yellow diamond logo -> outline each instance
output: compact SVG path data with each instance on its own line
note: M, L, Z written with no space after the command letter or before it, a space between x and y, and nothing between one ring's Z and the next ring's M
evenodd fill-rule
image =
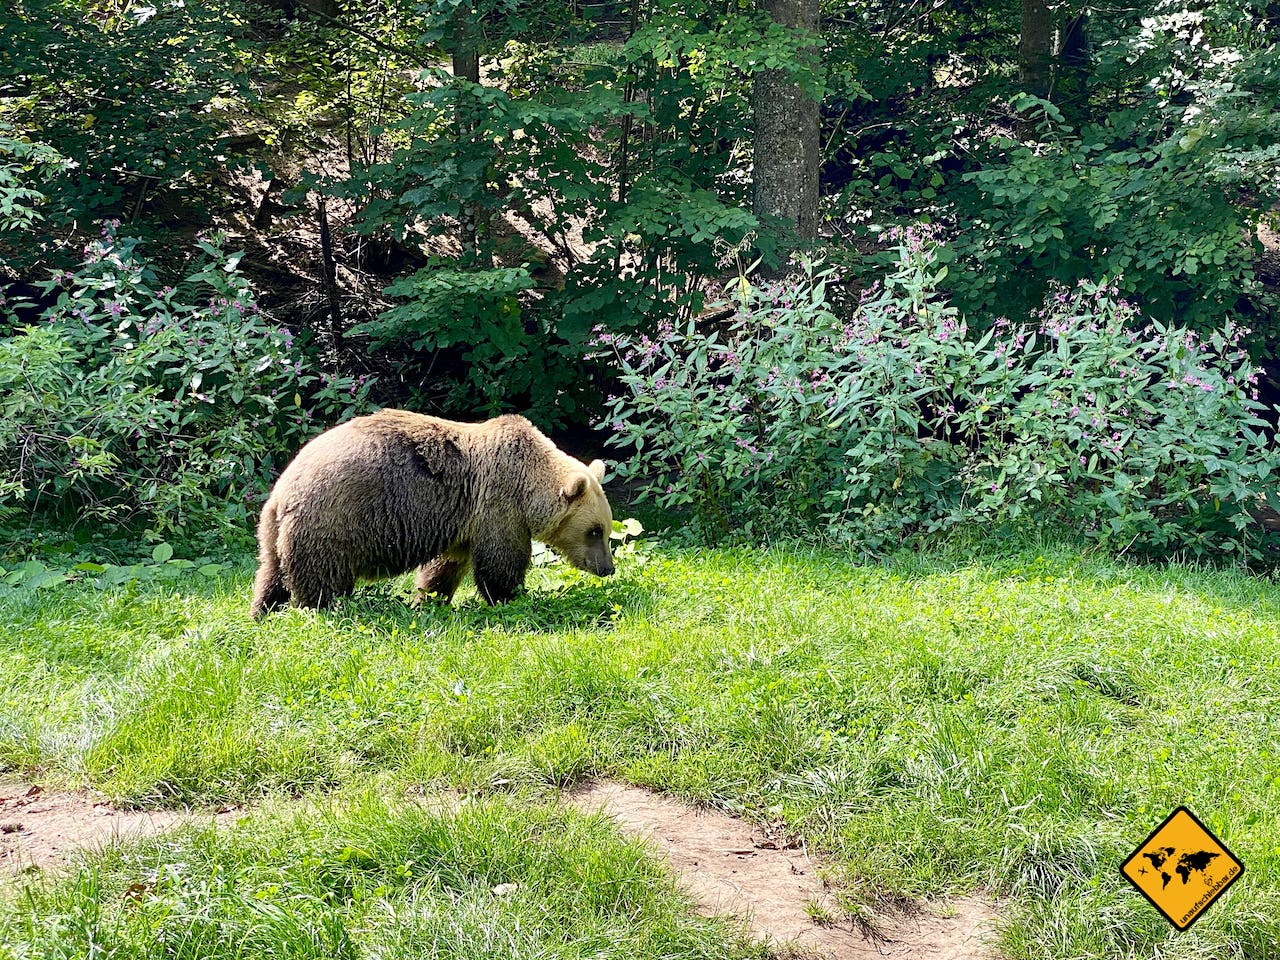
M1185 930L1243 874L1244 866L1186 807L1179 807L1140 845L1121 867L1123 875L1179 930Z

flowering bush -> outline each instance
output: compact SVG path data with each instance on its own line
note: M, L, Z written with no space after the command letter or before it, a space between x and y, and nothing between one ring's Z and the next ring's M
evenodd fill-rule
M908 535L966 523L1065 522L1098 540L1153 550L1249 550L1244 506L1269 478L1280 457L1263 439L1255 372L1238 343L1247 331L1230 327L1204 341L1190 331L1147 325L1112 285L1082 282L1074 289L1055 289L1038 314L1020 324L1001 319L979 333L935 294L947 268L938 266L933 238L914 230L900 235L896 267L864 294L848 319L837 318L825 295L833 273L806 265L787 283L756 287L741 278L732 289L733 319L719 326L664 327L654 339L597 332L597 345L615 351L627 394L611 399L612 443L636 450L624 470L647 481L644 493L665 507L691 507L698 531L712 538L738 531L750 536L805 535L857 543L874 552Z
M1267 487L1280 458L1263 434L1256 370L1240 345L1249 330L1230 324L1204 341L1194 331L1144 323L1135 308L1118 297L1117 288L1083 282L1074 290L1054 290L1032 326L1015 330L1007 322L995 329L993 355L1001 355L1013 389L993 411L992 427L1005 441L988 449L974 468L984 511L1015 517L1027 507L1044 508L1097 539L1152 550L1183 550L1197 555L1248 549L1246 506Z
M156 534L212 525L247 530L249 514L276 472L275 458L290 453L318 427L360 410L370 384L318 374L302 356L289 332L260 313L247 280L237 272L238 255L225 253L219 236L197 239L204 265L176 287L160 285L132 239L118 238L110 223L85 249L81 268L54 276L43 291L56 299L31 326L20 327L9 317L14 334L0 340L0 447L9 453L0 466L0 506L61 514L61 520L142 518ZM12 306L0 299L0 316Z

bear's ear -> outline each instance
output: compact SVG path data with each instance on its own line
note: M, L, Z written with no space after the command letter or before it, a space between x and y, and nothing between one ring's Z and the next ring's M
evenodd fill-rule
M604 480L606 470L606 466L602 460L596 459L591 462L587 468L588 472L596 479L596 481L602 484Z
M560 493L562 498L567 502L571 503L583 496L586 491L588 483L586 476L580 473L576 474L562 486Z

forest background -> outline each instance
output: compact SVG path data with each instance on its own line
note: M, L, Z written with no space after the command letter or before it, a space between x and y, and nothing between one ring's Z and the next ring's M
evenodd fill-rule
M1277 467L1269 439L1280 261L1271 227L1280 193L1279 4L1237 0L1116 7L1044 2L818 3L814 0L595 3L289 0L20 0L4 13L0 68L0 442L0 505L29 543L32 517L66 529L132 528L147 546L246 538L269 482L300 443L326 425L381 404L465 418L518 410L584 449L608 441L639 489L710 539L816 531L874 552L910 536L976 521L989 528L1056 520L1121 548L1257 559L1267 555L1254 510Z

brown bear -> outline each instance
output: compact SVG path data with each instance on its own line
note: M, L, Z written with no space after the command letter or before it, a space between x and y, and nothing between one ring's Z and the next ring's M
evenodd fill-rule
M278 478L258 524L259 562L250 614L255 619L291 600L296 606L322 608L353 590L358 580L392 576L417 568L416 599L431 595L448 602L470 566L479 593L490 605L509 600L522 585L531 559L531 539L547 543L577 568L604 577L615 572L610 550L612 511L601 485L605 466L598 459L587 466L564 453L523 417L507 415L483 423L459 423L394 408L335 426L306 444Z

